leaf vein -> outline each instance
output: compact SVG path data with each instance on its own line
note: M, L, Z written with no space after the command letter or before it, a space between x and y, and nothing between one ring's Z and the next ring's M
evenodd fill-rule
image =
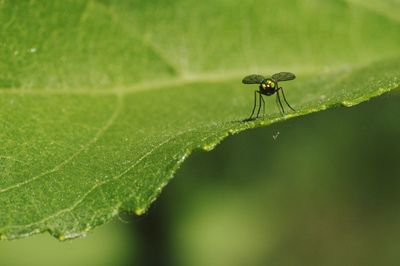
M0 189L0 194L4 193L23 186L28 184L41 178L49 174L56 172L62 168L63 166L67 164L73 160L83 152L89 149L90 146L94 145L103 134L110 128L117 118L121 111L123 103L121 96L118 96L116 106L111 116L107 121L106 124L97 131L94 137L77 151L65 160L51 169L35 176L31 178L15 184L4 188Z
M163 146L167 143L177 138L186 133L193 131L195 129L189 129L166 139L166 140L156 145L143 155L133 164L127 168L119 174L111 178L101 181L96 184L79 198L79 199L69 207L61 210L42 219L29 224L5 226L1 228L0 227L0 231L3 231L7 229L22 227L30 227L36 225L41 224L64 213L70 212L74 210L78 206L94 191L100 187L112 181L117 180L135 167L142 161L153 153L154 151ZM134 184L138 181L137 179L132 183Z

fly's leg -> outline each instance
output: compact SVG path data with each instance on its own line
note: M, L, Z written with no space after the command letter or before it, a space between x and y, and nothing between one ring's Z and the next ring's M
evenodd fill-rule
M263 105L263 116L265 116L265 102L261 94L259 94L260 99L261 98Z
M257 97L257 95L258 91L254 91L254 103L251 115L250 116L247 120L251 120L254 114L257 103L256 105Z
M282 116L285 112L285 111L280 99L279 91L280 90L276 91L277 95L276 97L277 101L278 102L281 109L280 108L281 114Z
M276 97L276 104L281 115L283 115L283 114L278 102L278 97Z
M259 94L259 108L258 109L256 118L260 117L259 116L260 111L261 109L262 101L264 101L262 98L261 94L258 92Z
M287 100L286 99L284 92L282 87L281 87L278 89L282 91L282 95L285 102L291 110L295 111L295 109L291 107Z

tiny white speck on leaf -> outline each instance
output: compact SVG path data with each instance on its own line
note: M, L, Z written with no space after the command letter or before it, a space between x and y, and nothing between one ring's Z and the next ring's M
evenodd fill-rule
M272 135L274 136L272 136L275 141L278 137L280 133L279 131L274 134Z

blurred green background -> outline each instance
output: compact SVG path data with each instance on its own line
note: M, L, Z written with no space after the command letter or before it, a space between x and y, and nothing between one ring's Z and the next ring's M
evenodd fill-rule
M400 135L400 94L398 90L391 93L352 108L338 108L294 119L267 127L248 131L227 139L213 151L196 153L186 162L146 215L142 217L135 217L125 214L111 224L97 228L85 238L61 243L48 235L40 235L25 239L8 242L0 242L1 265L220 265L399 265L400 215L398 208L400 197L400 166L399 162L400 146L398 139Z

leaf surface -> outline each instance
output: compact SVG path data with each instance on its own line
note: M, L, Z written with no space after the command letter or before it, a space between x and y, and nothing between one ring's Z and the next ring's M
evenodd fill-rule
M268 1L267 5L262 1L167 1L43 1L15 2L7 0L0 2L0 138L0 238L12 239L47 231L62 240L84 235L92 228L108 221L122 211L145 212L185 159L195 150L210 150L228 135L339 105L352 106L398 87L400 72L399 55L400 31L399 22L385 12L377 12L354 1ZM253 101L253 92L258 86L241 84L242 77L254 73L270 75L282 71L296 73L296 79L282 84L289 102L297 111L281 116L273 98L267 97L267 116L254 121L242 122L250 113ZM262 7L274 6L273 11ZM380 10L389 10L385 4Z

